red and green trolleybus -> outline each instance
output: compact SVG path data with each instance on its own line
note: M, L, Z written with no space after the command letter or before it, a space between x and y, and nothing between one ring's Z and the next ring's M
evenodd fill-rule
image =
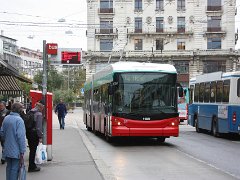
M138 137L150 137L157 138L158 141L163 142L171 136L177 137L179 134L179 118L177 104L178 93L176 79L177 81L177 72L173 65L165 64L130 62L116 62L118 63L110 64L103 69L92 76L85 84L84 90L85 92L84 115L83 119L87 129L92 131L95 133L103 133L108 141L113 137L127 137L131 136Z

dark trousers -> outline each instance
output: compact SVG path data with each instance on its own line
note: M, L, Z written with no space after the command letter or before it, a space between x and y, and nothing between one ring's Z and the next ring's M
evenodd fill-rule
M27 136L30 153L29 151L29 169L35 169L37 167L35 163L35 156L38 144L39 144L39 137L38 137L36 132L31 132L27 133Z
M3 157L3 155L4 143L4 142L5 141L1 140L2 153L1 159L4 160L6 159Z
M65 117L62 115L58 115L59 125L60 125L60 129L64 129L65 125Z

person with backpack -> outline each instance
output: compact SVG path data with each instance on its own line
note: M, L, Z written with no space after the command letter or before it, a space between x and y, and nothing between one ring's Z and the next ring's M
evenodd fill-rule
M35 156L38 144L41 143L42 143L43 132L42 127L43 120L43 116L42 112L44 108L44 104L41 100L40 102L37 102L34 108L29 111L25 116L25 120L26 136L28 141L29 149L29 163L28 172L35 172L40 171L40 167L36 167L38 166L35 164Z
M10 112L7 108L6 110L6 105L5 101L0 101L0 129L1 129L3 121L6 115L7 116ZM5 163L5 159L3 155L4 144L4 140L0 138L0 140L2 148L2 152L1 163L3 164Z
M62 99L60 99L60 101L57 105L55 109L55 112L58 116L59 123L60 127L60 129L64 129L65 125L65 117L67 113L67 109L65 104L64 104Z

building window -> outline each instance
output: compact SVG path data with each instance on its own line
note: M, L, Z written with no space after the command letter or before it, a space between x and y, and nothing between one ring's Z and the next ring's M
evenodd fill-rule
M183 39L178 39L177 42L177 50L185 50L185 40Z
M163 17L156 17L156 32L163 32L164 25L163 27L163 24L164 23L163 19L164 21Z
M188 74L189 72L189 62L187 61L174 61L174 65L176 69L179 74Z
M100 0L100 13L113 13L113 0Z
M156 50L161 50L161 52L164 48L164 44L162 43L164 43L163 39L157 39L156 42Z
M177 10L185 10L185 0L177 0Z
M164 0L156 0L156 10L164 10Z
M219 71L226 72L226 61L213 61L207 60L209 61L203 61L203 73L208 73L215 72Z
M221 31L221 17L219 16L210 16L212 17L208 17L207 26L207 31L210 32L217 32Z
M178 17L177 20L177 32L180 33L184 33L185 31L185 17Z
M207 10L210 11L218 11L222 9L221 6L221 0L208 0L207 3L208 3L207 6Z
M221 38L208 38L207 49L221 49Z
M134 44L135 46L135 50L142 50L143 48L143 44L142 39L135 39Z
M135 0L135 10L142 10L142 0Z
M142 33L142 18L141 17L137 17L136 19L135 17L135 33Z
M113 21L111 20L101 20L100 23L100 33L106 34L113 33Z
M100 39L100 51L112 51L113 45L113 39Z

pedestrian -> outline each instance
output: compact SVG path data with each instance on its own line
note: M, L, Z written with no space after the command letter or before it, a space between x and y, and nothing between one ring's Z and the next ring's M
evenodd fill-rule
M9 100L11 101L8 101L8 106L7 104L6 109L8 109L10 112L11 108L12 104L13 104L13 100Z
M17 180L18 176L19 168L23 165L24 161L23 157L26 150L25 134L25 127L23 119L21 118L19 114L22 110L23 109L23 105L21 103L17 102L12 104L12 110L9 115L7 115L4 119L1 130L1 136L3 137L4 141L4 149L3 153L7 163L6 170L6 180Z
M1 129L3 121L6 115L7 116L10 112L10 111L6 109L6 105L5 101L0 101L0 129ZM5 159L3 155L4 144L4 140L2 139L0 139L2 150L1 163L3 164L5 163Z
M34 120L32 128L28 129L26 129L26 134L28 142L29 148L29 163L28 172L33 172L40 171L40 167L37 167L36 163L35 165L35 156L38 144L41 143L42 143L43 132L42 127L43 120L43 116L42 112L44 108L44 103L41 101L36 103L34 108L29 111L32 111L34 115Z
M64 104L62 99L60 99L60 101L57 105L55 109L55 112L58 116L59 123L60 127L60 129L64 129L65 125L65 117L67 113L67 109L65 104Z

